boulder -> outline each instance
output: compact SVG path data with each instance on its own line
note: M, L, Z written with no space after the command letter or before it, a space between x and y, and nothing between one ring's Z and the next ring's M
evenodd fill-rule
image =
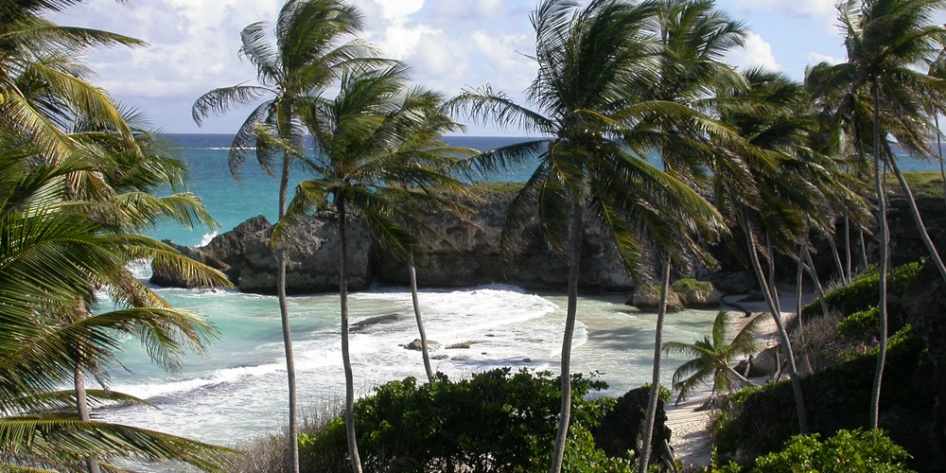
M592 431L596 446L605 452L610 457L627 459L627 451L633 451L636 458L641 454L643 441L643 429L650 389L642 387L631 390L619 398L613 410L607 413ZM671 429L665 425L668 419L663 400L659 400L654 421L654 432L651 445L650 464L673 464L672 454L667 447L671 437Z
M755 278L751 272L747 270L741 270L733 272L719 273L713 277L712 282L715 287L720 291L730 294L745 294L757 286Z
M418 338L403 346L408 350L421 351L422 349L422 341ZM436 341L428 340L427 343L427 351L433 351L439 348L440 344Z
M657 312L659 304L660 290L659 285L642 285L636 288L632 299L627 303L638 308L641 312L652 313ZM672 291L667 294L667 313L681 312L685 308L678 294Z
M712 283L707 281L699 281L692 279L682 279L677 281L672 285L671 289L679 296L682 303L686 308L701 309L717 308L720 304L722 295L720 291L716 290Z

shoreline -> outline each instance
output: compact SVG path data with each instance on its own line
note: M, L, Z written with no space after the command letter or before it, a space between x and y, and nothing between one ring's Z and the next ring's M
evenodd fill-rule
M666 410L668 418L667 425L672 432L670 445L674 452L675 460L680 462L685 468L703 468L710 465L712 446L711 420L714 413L713 409L699 409L712 394L711 386L706 386L678 405L669 404ZM742 295L740 299L733 301L725 298L741 296L726 296L722 302L724 306L730 306L736 309L729 312L736 314L729 328L731 337L740 330L755 317L763 317L769 313L765 301L744 301L749 295ZM762 349L772 346L777 343L777 328L774 320L770 317L760 323L755 337L756 345ZM782 308L796 302L796 293L782 292L779 297ZM816 294L802 293L803 303L807 304L816 299ZM795 311L782 311L782 318L793 315ZM751 313L754 317L745 317L744 313ZM720 310L728 310L724 307Z

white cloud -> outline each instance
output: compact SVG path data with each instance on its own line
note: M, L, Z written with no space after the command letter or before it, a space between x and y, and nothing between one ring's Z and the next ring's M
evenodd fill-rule
M778 63L773 53L771 45L764 40L759 34L749 32L746 37L742 48L734 48L727 56L727 61L732 64L743 69L757 67L761 67L773 71L778 71L782 70L782 66Z
M827 55L822 54L815 52L808 52L807 56L811 64L818 64L824 62L832 65L837 64L844 62L844 59L834 57Z

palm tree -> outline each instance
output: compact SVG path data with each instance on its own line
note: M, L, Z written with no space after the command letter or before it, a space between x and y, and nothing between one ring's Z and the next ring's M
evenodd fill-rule
M722 62L722 58L730 48L741 45L745 34L743 26L716 9L713 0L661 0L655 20L658 28L657 57L659 68L649 87L642 90L642 97L652 100L674 102L694 108L694 117L687 121L668 121L658 117L653 124L654 131L675 139L662 143L660 150L665 169L692 178L693 166L706 151L700 149L699 140L705 137L706 123L712 122L711 118L700 113L712 99L707 92L721 84L739 83L741 78L736 71ZM661 362L662 329L666 308L666 295L669 291L671 264L670 256L663 256L663 274L661 278L661 298L657 316L651 388L642 437L644 445L650 445L659 394ZM644 448L639 459L638 472L645 473L649 463L650 449ZM700 251L694 248L684 248L691 251Z
M272 238L274 246L282 245L283 231L307 217L312 210L333 210L338 223L341 248L339 259L339 281L341 324L341 344L346 384L345 422L353 470L358 473L362 471L354 423L354 383L349 351L348 268L347 234L352 217L360 218L379 242L402 255L409 256L415 239L410 230L423 227L420 209L429 209L433 206L456 206L447 199L426 191L433 188L460 188L459 182L443 173L442 169L456 150L439 141L439 135L461 128L445 112L440 94L409 85L405 66L393 62L388 68L365 63L348 69L342 75L338 96L334 100L314 99L304 109L302 119L315 141L315 156L301 159L317 178L300 183L287 213L276 225ZM283 142L279 146L285 148L292 144Z
M673 375L673 385L679 392L675 403L683 401L699 386L712 379L712 392L717 394L725 391L728 392L739 386L753 385L753 383L730 367L739 358L754 354L757 350L753 338L758 325L764 318L764 314L755 316L752 320L742 327L729 343L726 342L726 335L731 323L730 314L720 310L714 320L711 336L704 336L703 340L699 340L689 344L681 342L667 342L663 347L663 351L669 354L678 353L691 358L676 369Z
M173 249L147 238L117 232L91 218L104 203L77 201L63 184L76 172L96 172L96 163L86 155L67 156L55 165L29 159L37 152L4 139L12 135L17 140L16 132L0 127L0 189L0 291L3 295L0 337L0 438L4 438L4 466L18 472L17 463L53 469L85 457L89 469L98 470L99 458L120 457L183 461L207 471L228 471L229 450L147 430L91 421L82 411L83 401L76 417L61 413L61 409L86 397L102 400L136 401L117 393L78 389L73 393L56 391L68 379L80 380L83 369L111 360L122 335L139 337L155 360L172 367L185 347L201 348L211 330L207 322L191 313L172 309L124 269L129 260L150 255L175 260L190 271L197 269ZM86 318L76 311L76 302L85 298L93 282L110 282L108 289L125 308ZM211 281L220 281L223 276L218 274Z
M653 167L641 158L644 149L655 144L654 133L633 127L649 116L663 114L668 120L692 116L688 107L668 102L636 101L653 72L651 19L657 10L653 2L634 5L618 1L597 0L580 9L576 2L561 0L544 0L531 17L536 33L537 76L526 95L538 109L533 111L486 87L465 92L455 102L480 120L491 116L504 124L513 124L548 137L491 151L473 159L485 172L538 156L538 168L511 204L503 237L504 248L514 248L521 228L537 217L537 223L549 244L568 264L568 296L561 362L561 408L550 472L560 472L571 414L571 346L576 317L578 278L584 226L599 226L612 240L629 272L640 277L646 244L656 242L679 262L681 241L691 240L696 229L708 234L720 218L710 205L678 179Z
M264 23L252 23L241 32L242 46L239 52L257 67L259 85L239 85L215 89L198 98L193 107L193 118L199 125L209 113L225 113L233 106L251 104L268 97L254 108L235 135L229 157L231 173L236 177L245 161L248 151L255 146L257 161L271 176L274 162L281 153L278 218L285 216L292 152L267 146L267 140L259 139L259 124L264 123L275 131L281 141L292 144L294 149L300 149L305 139L297 121L300 102L320 95L335 83L341 67L355 58L370 58L374 52L358 39L338 44L342 38L360 31L363 23L362 13L342 0L288 0L279 11L275 27L275 48L267 36ZM289 406L289 459L292 473L298 473L299 468L296 420L296 389L290 325L286 295L286 262L284 252L277 251L277 289L286 359Z
M59 26L44 18L45 14L60 11L83 0L47 1L30 0L4 3L0 10L0 98L0 120L4 126L17 131L24 142L31 142L44 159L59 160L76 150L76 145L70 138L62 125L70 121L74 113L93 117L107 124L126 138L130 138L130 131L125 125L118 109L107 93L89 82L90 71L75 60L84 52L96 46L142 46L144 42L121 35L92 29Z
M876 428L879 415L879 399L887 346L887 312L886 279L889 239L886 217L886 200L881 170L890 166L905 192L921 237L931 254L931 258L946 281L946 270L922 223L908 187L896 164L886 136L891 135L896 138L899 145L918 154L932 155L924 138L929 136L930 121L924 112L925 97L941 97L945 82L918 71L915 67L933 62L946 43L946 29L933 23L933 14L944 7L942 0L852 0L839 6L842 32L848 57L847 62L824 68L827 87L845 91L851 98L849 102L869 111L870 117L848 124L861 129L872 126L872 136L864 132L855 135L854 147L873 155L874 185L878 203L877 218L881 251L880 260L880 300L878 305L881 323L879 338L880 346L870 408L870 427Z

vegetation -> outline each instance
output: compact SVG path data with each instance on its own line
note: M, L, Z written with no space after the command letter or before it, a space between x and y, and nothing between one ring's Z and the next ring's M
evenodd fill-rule
M841 430L822 442L818 434L794 436L787 442L782 450L755 459L751 466L741 467L733 463L714 471L721 473L786 473L804 471L816 471L824 473L859 473L864 472L887 473L908 473L912 471L904 466L909 454L901 447L895 444L879 430L866 431L856 430Z
M366 471L388 471L391 467L408 471L537 471L547 464L549 457L548 445L552 443L556 430L554 415L560 401L559 382L548 373L513 372L507 368L474 374L470 379L452 381L440 373L436 382L419 385L413 378L387 383L375 389L375 394L359 400L354 407L359 442ZM343 471L347 469L344 421L339 418L330 421L316 432L300 437L304 469L308 471ZM603 383L577 375L573 379L574 426L569 442L589 454L603 458L601 452L596 452L588 430L607 409L608 400L590 401L584 399L587 394L607 387ZM581 455L574 455L564 469L571 471L588 471L578 463Z
M739 450L757 458L747 466L727 465L718 471L904 471L905 453L875 429L879 424L881 410L895 408L918 418L931 418L932 390L914 381L928 371L924 338L908 325L899 302L921 263L888 269L887 174L892 172L936 268L946 280L943 264L917 210L912 185L939 196L942 177L901 173L893 151L893 143L916 156L931 156L938 114L946 109L946 28L932 21L944 0L850 0L837 7L847 60L810 67L804 85L764 69L737 71L721 59L747 36L746 27L717 9L711 0L541 0L532 15L537 73L522 105L485 85L450 99L409 81L406 64L384 58L358 37L363 15L344 0L286 0L271 38L262 22L244 28L240 53L256 67L258 83L213 89L194 102L196 122L239 105L256 105L235 134L229 164L235 177L252 152L262 169L280 178L279 219L272 234L289 392L289 429L284 463L290 470L419 471L628 471L633 461L641 473L649 468L649 448L639 458L609 457L596 447L592 429L614 401L584 399L603 385L571 374L571 352L585 230L602 232L634 279L659 278L660 295L650 396L641 444L649 446L658 398L662 350L693 357L673 374L678 403L710 378L717 394L751 383L731 367L735 359L753 352L756 318L727 343L728 314L717 315L710 335L691 344L661 342L671 271L685 271L692 261L713 264L704 243L723 237L753 271L780 335L791 382L741 390L728 396L715 427L718 452L724 457ZM56 26L44 14L80 4L82 0L26 1L0 6L0 469L15 471L118 471L116 459L181 462L205 471L228 471L234 451L144 429L100 422L91 415L92 405L143 401L109 390L104 372L127 339L138 339L156 363L173 370L187 349L200 352L215 334L212 326L194 313L173 308L125 269L130 262L147 257L205 285L226 285L222 275L185 258L168 246L138 234L160 222L214 225L196 197L182 191L186 172L181 162L161 150L151 130L92 83L80 54L95 46L141 46L141 41L107 32ZM424 213L464 214L468 190L451 172L474 177L537 157L538 169L516 192L502 239L510 250L535 228L569 267L560 377L496 369L456 383L434 372L422 348L429 383L390 382L356 403L348 337L348 226L357 217L377 239L407 261L417 308L413 255L417 242L436 233L422 224ZM345 412L310 434L298 434L294 367L285 284L287 263L283 236L295 225L323 210L334 213L338 225L341 349L346 381ZM843 315L835 330L850 347L841 363L801 376L775 283L777 256L789 256L817 282L809 236L825 235L842 281L854 281L824 297L821 304ZM469 151L448 147L440 136L462 130L452 112L521 128L540 137L464 159ZM879 265L853 279L849 224L862 229L878 223ZM289 172L294 163L310 173L287 206ZM844 262L834 241L843 220ZM477 185L488 192L506 192L508 185ZM866 202L871 175L876 211ZM657 150L662 170L644 159ZM419 309L415 312L422 341L426 338ZM701 286L685 279L674 290ZM808 306L801 315L815 317L821 311Z

